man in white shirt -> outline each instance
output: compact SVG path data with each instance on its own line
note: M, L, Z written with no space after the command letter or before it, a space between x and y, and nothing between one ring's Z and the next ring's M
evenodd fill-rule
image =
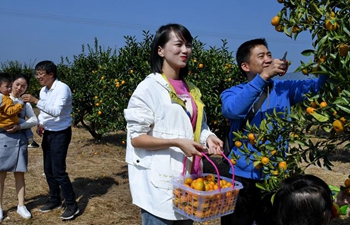
M29 94L22 95L23 102L33 102L40 111L38 117L38 121L37 134L42 137L42 145L44 160L44 170L50 191L50 201L39 210L43 212L47 212L60 207L62 203L60 194L61 190L65 201L66 208L61 218L65 220L71 219L80 212L75 197L75 195L72 184L66 171L66 157L72 134L71 126L72 120L71 114L72 108L72 96L70 88L64 83L58 80L57 75L57 67L52 61L42 61L35 66L36 76L39 82L43 87L40 92L39 100Z

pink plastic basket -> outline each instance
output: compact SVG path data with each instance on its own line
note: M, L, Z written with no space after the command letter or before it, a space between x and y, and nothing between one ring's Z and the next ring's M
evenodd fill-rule
M173 207L176 212L195 221L200 222L206 221L226 215L234 212L237 199L239 192L243 187L241 183L234 180L234 167L228 158L223 154L222 154L228 161L232 169L232 179L224 177L220 177L219 171L215 164L207 155L203 154L214 167L217 174L213 174L218 185L218 189L209 191L198 191L184 184L185 179L191 177L189 178L195 179L199 177L205 177L209 175L208 173L197 175L190 175L174 178L170 181L173 185ZM227 188L221 188L219 180L224 180L233 184L232 186ZM184 162L184 168L186 163Z

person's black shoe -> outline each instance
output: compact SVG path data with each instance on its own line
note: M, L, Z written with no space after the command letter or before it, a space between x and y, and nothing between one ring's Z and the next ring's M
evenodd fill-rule
M75 205L67 205L67 206L63 214L62 214L60 218L64 220L69 220L71 219L80 212L78 207L75 203Z
M31 142L33 143L28 144L28 148L39 148L40 147L39 144L38 144L34 141Z
M62 204L61 206L61 203L52 203L50 202L44 205L44 206L39 209L39 211L44 212L48 212L54 209L58 209L61 208Z

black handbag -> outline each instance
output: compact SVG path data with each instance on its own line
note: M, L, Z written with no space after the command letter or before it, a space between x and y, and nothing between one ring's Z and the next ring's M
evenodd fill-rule
M272 88L272 87L266 88L268 87L265 87L262 93L259 97L259 98L253 105L247 116L241 124L239 130L243 131L247 123L247 121L249 121L254 117L256 113L259 109L267 97L268 93ZM229 137L230 127L228 127L228 131L225 133L227 134L225 138L223 147L223 151L226 157L229 157L230 154L233 147L233 146L230 145ZM222 162L229 165L228 161L223 157L222 158Z

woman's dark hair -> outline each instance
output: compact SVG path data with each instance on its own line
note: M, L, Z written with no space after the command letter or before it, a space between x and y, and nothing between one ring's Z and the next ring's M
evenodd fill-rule
M170 32L173 31L177 36L188 44L192 44L193 37L187 28L179 24L166 24L168 25L161 26L157 31L153 40L151 47L151 60L150 58L151 69L153 73L162 73L163 62L163 58L159 56L158 51L158 46L164 47L166 43L170 40ZM179 75L180 79L183 79L186 75L187 77L188 69L188 65L184 66L186 67L180 69L180 73Z
M287 178L282 182L280 187L275 196L273 204L273 215L275 215L275 225L325 225L330 221L333 202L332 197L332 193L328 185L321 179L313 175L307 174L309 175L298 175Z
M259 45L264 45L267 49L268 47L268 45L265 39L263 38L257 38L259 39L255 39L244 42L242 45L240 45L236 53L236 58L237 64L242 73L245 75L245 71L241 68L241 64L244 62L249 62L251 49Z
M14 82L16 80L22 78L26 81L27 85L27 89L28 89L30 84L30 80L28 76L24 74L20 73L21 74L16 74L13 79Z

